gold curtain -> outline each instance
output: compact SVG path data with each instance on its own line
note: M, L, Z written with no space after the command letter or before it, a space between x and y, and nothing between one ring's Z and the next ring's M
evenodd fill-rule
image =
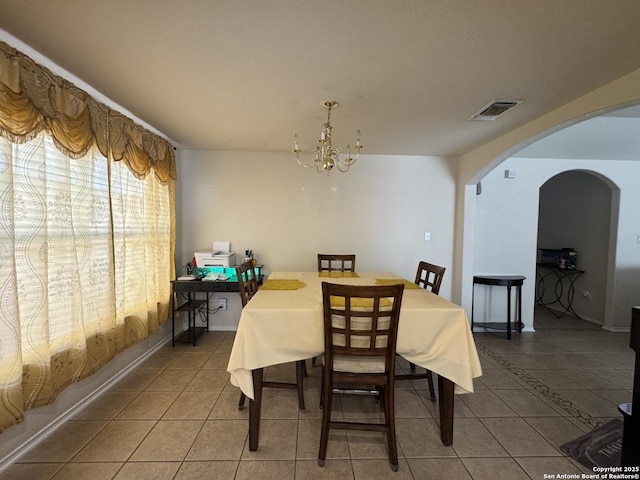
M62 389L96 371L121 350L149 336L169 317L170 281L174 277L175 227L175 155L171 143L137 125L4 43L0 43L0 298L0 432L22 420L25 410L52 402Z
M43 129L49 131L59 149L70 158L83 157L94 144L106 158L124 162L137 177L142 178L152 171L164 184L176 179L175 159L173 147L169 142L137 125L131 120L97 101L82 90L34 62L28 57L0 41L0 132L15 143L22 143L33 138Z

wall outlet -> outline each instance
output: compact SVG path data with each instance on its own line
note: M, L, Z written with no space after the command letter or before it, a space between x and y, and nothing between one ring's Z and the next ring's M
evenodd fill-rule
M426 241L430 241L431 239L431 232L425 232L424 236L424 240Z
M218 306L219 310L224 311L227 309L227 299L225 298L222 298L218 299Z

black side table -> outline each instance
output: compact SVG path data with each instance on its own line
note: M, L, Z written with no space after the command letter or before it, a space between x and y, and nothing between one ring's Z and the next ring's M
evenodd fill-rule
M473 332L474 325L489 329L500 330L504 330L503 324L499 322L474 323L474 308L475 284L491 286L502 286L507 288L507 318L506 327L507 339L511 340L511 288L515 286L516 292L516 302L517 308L516 313L517 331L521 334L523 325L522 320L522 295L521 288L526 277L515 275L478 275L473 277L472 301L471 328Z

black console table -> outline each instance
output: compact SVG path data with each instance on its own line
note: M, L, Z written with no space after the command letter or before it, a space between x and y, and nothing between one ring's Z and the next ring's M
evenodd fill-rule
M557 318L559 318L568 313L580 319L579 314L574 310L572 305L575 294L575 281L586 272L582 270L564 268L560 268L554 264L538 263L536 271L536 304L543 306ZM545 298L546 288L547 282L554 284L552 292L553 295L550 300ZM558 308L550 308L555 305Z
M476 284L491 286L503 286L507 288L507 316L506 327L507 339L511 340L511 290L514 286L516 290L516 323L518 333L522 332L522 293L521 288L526 277L515 275L479 275L473 277L471 326L472 332L475 325L488 329L501 330L506 330L503 323L496 322L474 323L474 297Z
M172 290L171 300L172 304L172 347L176 342L185 343L190 343L195 346L197 338L209 329L209 302L211 294L222 292L239 292L239 287L234 267L215 267L211 270L228 275L228 280L206 280L202 279L184 280L171 280ZM175 312L187 311L188 319L188 328L176 338L175 325ZM196 327L196 314L201 309L206 309L206 326ZM263 265L256 265L258 282L261 286L263 279ZM176 306L176 293L186 294L186 301ZM196 298L196 293L204 293L206 298Z
M175 280L171 282L172 286L172 347L176 342L185 343L191 343L195 346L198 337L208 330L209 326L209 301L211 294L218 292L239 292L238 281L222 281L218 280L214 281L200 280ZM177 339L175 329L175 312L187 311L188 319L188 328ZM206 327L196 327L196 314L202 308L206 309ZM176 293L181 293L186 294L187 298L185 302L177 306L175 305L176 299ZM196 298L196 293L204 293L206 298L200 299Z

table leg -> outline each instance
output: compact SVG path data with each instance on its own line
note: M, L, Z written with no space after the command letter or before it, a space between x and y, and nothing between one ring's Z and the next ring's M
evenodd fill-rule
M474 329L474 306L475 288L475 280L472 286L472 297L471 316L471 330L473 333Z
M172 288L171 299L172 321L172 347L175 347L175 307L176 309L175 300L175 294L173 290L173 285Z
M439 410L440 420L441 440L444 446L452 445L453 439L454 404L454 385L452 381L439 375L438 376Z
M517 317L518 324L517 328L519 333L522 333L523 324L522 319L522 289L521 285L516 287L517 291L517 296L518 308L517 312L518 318Z
M208 291L206 294L206 332L209 332L209 313L210 311L209 306L210 294Z
M260 424L263 380L263 368L252 370L252 374L254 390L254 400L249 400L249 451L255 451L258 449Z
M567 275L568 283L569 281L569 286L567 294L567 308L568 312L579 319L583 318L574 310L572 305L575 293L574 281L582 274L578 274L576 275Z
M507 284L507 339L511 341L511 286Z
M192 316L193 318L193 322L191 325L191 319L190 321L192 336L192 344L195 348L196 342L196 311L197 309L192 310L194 311L189 311L189 318L190 320ZM189 301L191 301L191 296L189 293ZM194 301L196 297L194 293Z

